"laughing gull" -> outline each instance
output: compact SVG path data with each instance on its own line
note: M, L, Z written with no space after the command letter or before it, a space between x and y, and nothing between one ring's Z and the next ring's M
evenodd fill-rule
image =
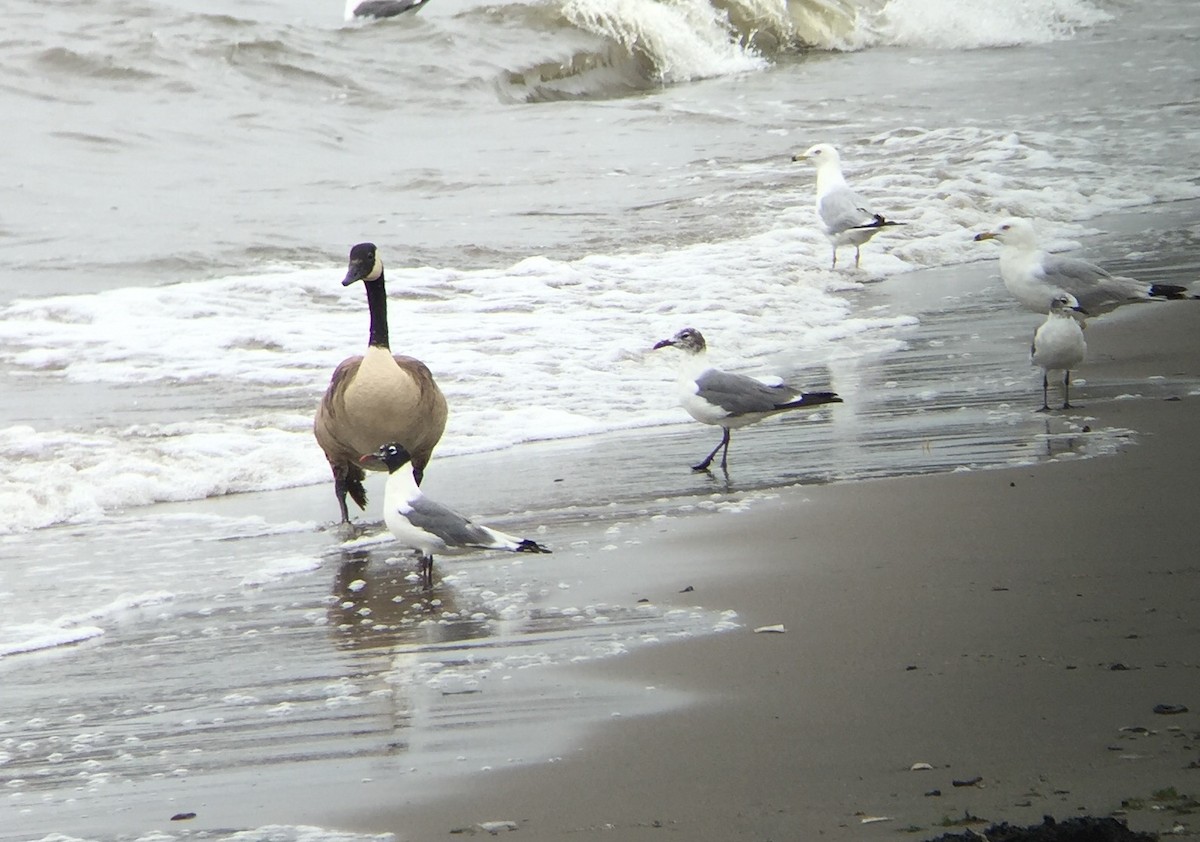
M350 522L346 499L348 494L360 508L366 509L366 493L362 481L365 476L358 456L372 452L385 443L399 440L411 451L418 483L448 420L446 400L425 363L413 358L390 352L387 304L383 264L374 243L360 243L351 248L348 271L341 283L344 287L361 280L365 286L370 316L369 343L364 355L348 357L336 367L314 418L314 434L331 467L342 524ZM372 465L372 469L382 470L382 466Z
M975 241L994 240L1000 242L1000 273L1005 286L1021 305L1032 312L1045 313L1051 302L1059 293L1068 293L1077 300L1080 313L1084 316L1097 316L1124 304L1155 299L1177 299L1189 297L1187 287L1166 284L1153 284L1126 277L1115 276L1097 265L1078 258L1051 255L1040 249L1033 225L1026 219L1012 218L1004 221L993 230L977 234Z
M415 481L409 453L397 442L382 445L376 452L360 457L363 463L381 463L389 472L384 495L384 516L387 527L402 545L415 551L420 558L419 572L425 587L432 587L433 552L454 554L476 549L495 549L515 552L550 553L549 549L529 539L515 537L472 522L460 514L425 497Z
M1087 348L1082 327L1074 315L1078 308L1078 302L1072 294L1059 292L1051 301L1046 321L1035 332L1031 348L1031 362L1043 369L1043 405L1039 411L1048 411L1048 376L1051 369L1064 371L1063 385L1064 395L1063 409L1073 408L1069 401L1070 371L1080 365L1084 360Z
M410 11L417 11L426 4L429 0L347 0L344 16L347 21L357 18L385 18L394 17Z
M837 247L847 245L855 246L855 268L860 268L860 247L886 227L906 224L889 220L869 208L861 197L849 187L841 171L839 154L833 146L828 144L818 144L793 157L793 161L808 160L816 166L817 181L816 190L816 209L824 232L831 242L833 249L832 269L837 267Z
M722 371L708 366L705 340L699 331L689 327L680 331L672 338L657 342L652 348L676 347L686 353L679 377L680 403L694 419L703 423L723 427L721 443L700 463L692 467L697 471L707 470L718 451L722 450L721 469L726 469L731 429L743 427L780 412L842 401L834 392L803 392L785 385L769 386L749 376Z

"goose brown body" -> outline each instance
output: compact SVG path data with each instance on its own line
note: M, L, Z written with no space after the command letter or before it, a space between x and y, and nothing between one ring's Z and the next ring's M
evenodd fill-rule
M414 475L419 481L444 430L448 412L446 401L427 366L418 359L390 352L383 268L373 244L357 244L351 252L350 267L343 284L365 281L371 318L370 341L364 355L350 357L337 366L315 416L313 432L330 465L343 523L350 519L345 499L348 494L360 508L366 508L365 473L359 459L389 442L400 442L412 456Z

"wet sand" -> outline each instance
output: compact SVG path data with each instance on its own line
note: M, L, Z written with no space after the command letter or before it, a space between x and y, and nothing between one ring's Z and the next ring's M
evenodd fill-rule
M609 562L608 576L628 582L628 597L736 609L743 628L559 671L556 680L568 688L577 673L692 694L695 703L657 715L612 717L560 760L448 779L441 799L408 799L399 780L394 795L365 810L330 810L327 826L395 834L401 840L455 839L487 822L515 822L515 840L651 839L734 840L913 838L926 839L956 828L962 819L1025 824L1121 810L1133 829L1158 830L1200 826L1200 815L1178 815L1152 794L1200 794L1200 630L1195 597L1200 581L1200 537L1195 526L1200 407L1193 385L1200 374L1200 304L1131 307L1089 326L1088 383L1076 391L1078 423L1135 431L1119 454L1075 460L1070 445L1049 437L1047 447L1065 455L1038 466L839 483L794 489L742 512L646 522L639 527L640 544ZM1104 382L1133 375L1158 390L1152 398L1101 397ZM1155 713L1157 705L1186 705L1189 713Z

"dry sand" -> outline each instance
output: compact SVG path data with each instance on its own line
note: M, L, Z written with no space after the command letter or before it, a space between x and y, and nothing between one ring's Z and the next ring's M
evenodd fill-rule
M1076 416L1095 426L1136 431L1117 455L1083 460L1069 458L1070 441L1052 443L1069 454L1044 466L835 484L797 490L738 514L710 514L644 527L643 543L629 556L630 595L737 610L743 629L656 647L578 669L644 685L694 693L694 704L658 716L613 718L560 761L456 778L439 801L408 801L398 781L395 800L367 813L331 815L335 826L395 833L400 840L462 838L486 821L516 822L513 840L765 840L933 838L966 816L1025 824L1086 814L1106 815L1136 798L1125 816L1132 828L1162 831L1178 824L1200 833L1200 813L1180 816L1151 796L1166 791L1200 796L1200 536L1196 524L1200 397L1187 394L1200 375L1200 303L1132 307L1088 327L1091 355L1083 373L1097 384L1119 370L1181 383L1170 399L1089 401L1088 386L1078 387ZM638 593L636 570L647 565L674 570L687 595ZM1190 713L1155 714L1155 705L1185 705ZM752 631L778 624L784 633Z

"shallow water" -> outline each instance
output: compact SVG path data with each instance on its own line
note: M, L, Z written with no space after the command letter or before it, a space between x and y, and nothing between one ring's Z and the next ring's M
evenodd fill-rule
M629 565L656 518L727 517L788 485L1099 456L1136 441L1137 431L1108 429L1087 404L1195 393L1200 383L1079 379L1080 412L1036 415L1038 379L1026 355L1037 317L1015 310L996 278L995 251L970 236L1010 212L1034 216L1053 248L1079 247L1112 269L1161 282L1195 282L1199 185L1188 153L1200 131L1193 83L1195 24L1182 0L1136 5L1045 0L1004 21L936 0L735 9L737 41L700 6L624 3L620 19L589 3L495 8L437 0L415 20L347 25L327 2L206 5L113 1L87 5L20 2L1 13L9 39L0 103L27 116L13 131L0 232L0 788L0 839L33 839L57 830L99 840L146 832L208 797L244 810L216 833L321 820L331 800L378 797L373 787L401 775L413 793L461 770L554 758L597 719L684 703L665 690L595 684L565 665L737 626L730 606L693 604L684 571ZM452 401L452 421L427 477L426 493L487 523L551 544L553 555L438 558L436 590L424 595L386 542L342 540L323 459L310 436L311 413L333 366L367 337L361 290L340 288L347 246L370 237L385 251L396 349L420 354ZM840 392L845 404L735 431L728 477L688 470L719 438L673 405L671 357L647 349L688 323L706 331L717 364ZM819 139L841 145L851 182L909 225L866 246L863 271L828 271L829 246L812 227L812 173L790 156Z

